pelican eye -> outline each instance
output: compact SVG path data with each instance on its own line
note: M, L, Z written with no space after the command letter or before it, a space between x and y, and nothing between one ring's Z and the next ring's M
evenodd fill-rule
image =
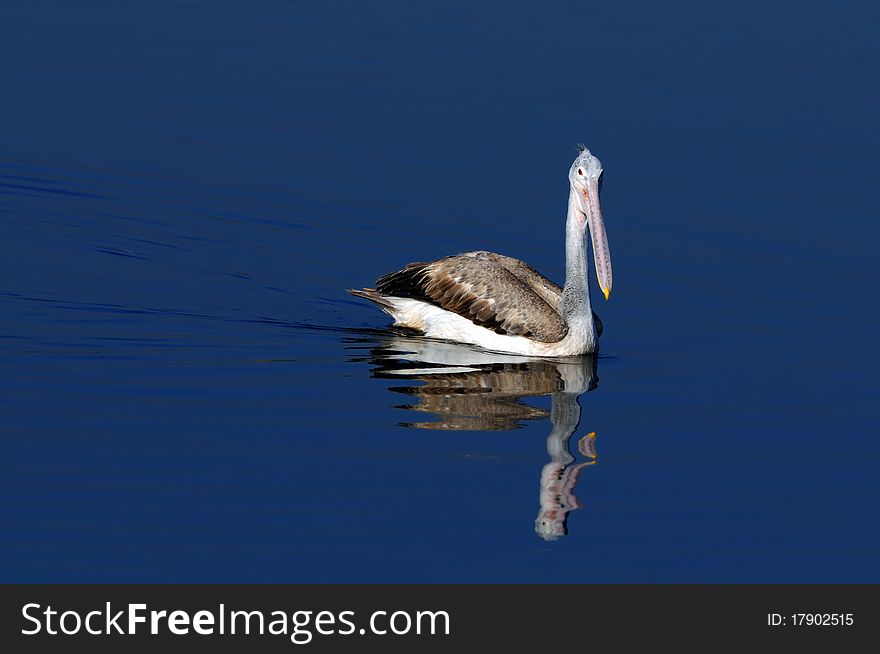
M583 176L583 172L581 168L578 168L577 172L579 176Z

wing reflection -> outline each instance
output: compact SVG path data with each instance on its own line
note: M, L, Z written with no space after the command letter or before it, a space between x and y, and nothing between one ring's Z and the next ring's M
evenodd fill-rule
M576 459L570 450L570 440L580 421L579 396L597 386L596 358L592 356L551 360L544 360L478 351L456 344L392 335L383 339L371 352L370 360L374 365L373 376L407 382L389 389L412 398L403 408L430 415L432 419L401 424L412 428L435 430L508 430L521 426L522 422L550 417L552 429L547 439L547 449L550 460L543 466L540 481L540 509L535 524L535 531L545 540L554 540L567 533L568 513L580 506L574 494L575 485L584 467L596 463L594 432L579 441L579 451L587 460L575 464ZM525 404L524 397L551 396L551 411Z

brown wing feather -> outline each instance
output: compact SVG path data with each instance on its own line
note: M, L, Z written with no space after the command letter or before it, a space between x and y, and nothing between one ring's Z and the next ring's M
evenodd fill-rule
M477 324L503 334L518 335L542 342L557 342L567 334L567 326L559 312L528 284L501 263L484 253L467 253L430 262L409 264L404 269L379 278L376 289L383 294L399 297L410 297L431 303L462 316Z
M524 261L496 253L485 251L466 252L462 255L478 258L487 258L505 267L539 295L543 299L556 311L561 314L562 297L563 289L557 284L550 280ZM603 331L603 323L594 311L593 316L596 327L597 336L601 336Z
M561 315L562 288L547 278L524 261L511 257L487 251L466 252L462 256L467 256L475 258L491 260L507 269L535 292Z

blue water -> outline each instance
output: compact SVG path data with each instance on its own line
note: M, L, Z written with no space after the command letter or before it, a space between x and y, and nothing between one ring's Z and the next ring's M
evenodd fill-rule
M879 582L880 564L876 348L878 89L877 11L869 2L653 3L293 2L14 2L5 4L0 25L0 499L2 581L179 582ZM599 359L565 363L487 360L462 347L432 349L391 331L385 315L343 291L411 262L482 247L519 257L561 282L568 167L581 140L604 162L603 206L614 265L614 293L607 303L590 280L605 329Z

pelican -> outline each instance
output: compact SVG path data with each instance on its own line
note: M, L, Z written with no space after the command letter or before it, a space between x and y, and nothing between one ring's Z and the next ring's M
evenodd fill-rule
M613 284L610 254L600 206L600 182L603 172L601 162L583 144L569 171L570 188L566 225L566 284L561 288L521 260L486 251L473 251L428 262L413 263L379 278L375 288L349 289L350 294L373 301L394 319L394 324L420 332L426 337L464 343L497 352L543 357L571 356L597 352L602 325L591 308L585 238L589 228L598 283L607 301Z

